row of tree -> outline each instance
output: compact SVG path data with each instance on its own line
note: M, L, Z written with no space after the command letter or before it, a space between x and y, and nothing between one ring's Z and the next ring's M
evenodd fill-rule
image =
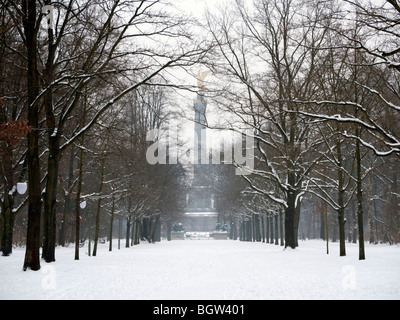
M326 237L333 234L331 216L336 214L341 256L346 254L345 242L351 214L352 229L357 230L360 247L360 259L364 259L364 227L368 227L371 242L386 241L398 242L400 237L399 192L398 176L400 147L399 26L400 7L396 1L348 0L344 1L256 0L252 3L239 0L219 13L208 14L200 36L189 33L194 20L181 16L171 3L158 0L135 1L69 0L55 2L34 0L13 1L1 0L0 31L0 165L1 249L4 255L11 254L16 218L20 229L26 229L26 253L24 269L38 270L40 266L39 247L45 262L55 262L55 246L75 242L75 258L79 260L79 244L88 237L95 242L92 254L96 256L99 239L106 236L111 240L115 221L119 220L125 229L126 245L138 243L140 238L157 241L160 223L168 229L179 220L185 205L185 188L188 179L183 165L150 166L145 158L148 148L147 133L154 129L165 129L178 115L170 111L172 104L170 86L178 88L182 84L167 82L167 74L179 68L189 68L200 62L211 69L214 75L206 85L208 102L220 108L224 121L209 127L241 132L243 128L255 139L255 169L251 176L237 177L229 166L219 166L214 174L221 222L232 221L232 235L243 240L259 240L272 235L283 237L285 247L296 248L303 234L310 234L317 224ZM28 195L19 195L18 183L28 185Z
M210 127L239 131L250 128L256 143L256 168L251 176L245 178L249 188L242 193L260 197L264 211L285 212L285 247L296 248L298 244L301 212L318 209L317 203L323 202L321 214L336 212L338 224L341 256L346 255L345 241L346 211L352 206L356 206L357 226L360 249L360 259L365 259L364 240L365 213L368 212L371 242L376 242L378 233L398 242L400 234L400 214L398 180L400 145L400 129L399 46L399 26L400 8L397 1L370 1L366 0L330 1L257 0L252 3L236 0L234 4L217 15L209 13L205 27L215 42L214 49L205 61L214 73L214 79L208 85L210 96L221 109L231 116ZM385 230L378 232L378 224Z
M157 0L129 1L92 1L68 0L55 2L34 0L13 1L0 0L0 17L0 124L2 128L0 139L1 169L0 173L2 238L1 245L3 255L11 254L14 223L18 214L27 209L26 251L24 269L40 270L40 258L49 263L55 261L56 244L66 245L73 224L76 249L74 259L79 259L80 233L85 220L91 219L95 230L94 256L101 228L102 210L109 210L110 220L116 212L123 211L129 229L135 221L164 214L165 220L172 219L181 206L179 197L184 173L182 166L150 168L146 161L146 135L149 130L158 128L170 118L171 114L166 111L168 104L164 89L154 89L153 84L165 84L165 71L193 65L205 51L205 46L192 37L188 18L181 16L173 5ZM19 195L15 186L24 182L28 187L27 196Z

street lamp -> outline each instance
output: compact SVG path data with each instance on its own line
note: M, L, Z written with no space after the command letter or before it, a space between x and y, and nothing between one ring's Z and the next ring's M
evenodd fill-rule
M17 191L20 195L24 195L27 192L28 186L26 182L20 182L22 183L17 183Z
M54 9L52 5L46 5L44 6L43 6L42 10L43 16L44 14L47 18L47 29L51 29L54 30Z
M84 201L80 203L80 207L81 209L85 209L87 205L87 203L88 202Z

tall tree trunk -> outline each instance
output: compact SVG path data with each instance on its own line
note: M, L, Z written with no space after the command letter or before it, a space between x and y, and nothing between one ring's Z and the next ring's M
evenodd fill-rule
M273 244L274 242L274 218L272 215L270 218L270 225L271 229L270 234L271 235L270 238L270 244Z
M352 237L351 239L352 243L356 244L357 242L358 237L357 228L357 213L356 215L357 207L357 203L353 203L355 204L352 204L352 216L351 220L352 222L352 226L353 227L349 226L349 229L351 229L351 233Z
M126 238L126 242L125 247L128 248L130 247L130 234L131 234L130 230L132 226L133 222L133 219L131 214L132 204L132 198L133 197L129 196L128 203L128 212L127 221ZM132 179L130 179L130 189L132 189Z
M122 249L121 248L120 243L121 245L122 231L122 219L120 215L119 219L118 228L119 233L118 231L118 250Z
M296 247L299 247L299 242L298 244L299 236L298 234L299 230L300 221L301 207L301 202L299 199L296 204L295 213L295 230L294 228L295 235L294 240L295 238L295 243ZM296 199L297 197L297 192L296 194Z
M296 204L297 193L293 189L289 189L287 197L287 203L288 207L286 208L285 215L285 248L291 247L289 248L295 249L298 245L296 234L297 236L296 227L296 217L297 213Z
M364 236L363 203L362 173L361 145L359 139L356 139L356 148L355 152L357 171L356 177L357 189L357 218L358 224L359 246L359 260L365 260L365 241ZM354 79L354 95L355 97L354 102L359 104L359 95L357 82L359 77L359 51L355 49L354 54L354 71L353 75ZM358 32L361 30L358 24L359 20L359 11L357 8L356 15L356 25L354 29L354 39L359 40ZM357 125L355 133L356 137L361 137L361 130ZM355 112L355 117L358 118L358 107Z
M105 163L105 159L103 156L101 166L101 179L99 189L99 197L97 205L96 221L95 230L94 246L93 251L93 256L96 256L97 254L98 243L99 235L100 221L101 205L102 199L101 201L101 196L103 189L104 179Z
M46 114L46 121L48 133L48 155L46 190L44 194L44 241L42 257L47 263L55 262L56 230L57 190L58 180L59 162L61 157L59 148L60 146L59 138L61 133L56 125L55 116L53 106L53 95L52 91L49 87L54 82L54 66L55 50L53 29L49 28L48 31L49 46L48 51L48 56L43 76L44 83L47 89L44 95L44 103Z
M170 222L167 222L167 241L172 241L171 232L172 234L172 227Z
M149 219L149 224L148 241L150 243L155 243L155 236L156 224L157 217L152 217L150 218Z
M14 211L14 197L16 192L14 188L13 161L13 149L10 143L0 139L0 152L1 158L0 175L2 175L3 188L4 192L3 200L0 199L0 246L3 256L9 256L12 252L12 245L14 224L16 215ZM7 115L0 99L0 124L7 123Z
M64 208L63 217L59 234L59 245L65 247L66 243L66 237L68 226L68 221L69 215L71 208L71 198L70 196L73 183L74 171L74 162L75 154L73 149L71 146L71 152L69 162L68 188L64 198Z
M79 260L80 256L79 257L80 241L80 219L81 221L80 212L81 208L80 206L82 189L83 173L84 149L83 151L83 147L80 151L79 172L78 180L77 193L76 203L75 222L75 260ZM82 145L84 141L84 136L82 136Z
M360 143L357 138L356 145L356 151L357 173L357 213L359 241L359 260L366 260L365 251L364 226L364 222L363 215L364 217L363 206L363 198L362 175L362 169ZM356 135L360 137L360 131L358 128Z
M78 182L77 191L75 219L75 260L79 260L80 238L80 223L81 219L80 214L81 208L80 206L82 189L83 177L84 150L83 146L85 142L85 134L82 134L81 139L81 147L80 152L79 169ZM87 102L87 95L85 95L85 99L83 105L83 112L82 127L84 127L86 122Z
M135 245L136 235L136 220L133 215L132 218L132 223L131 238L131 242L130 246L134 246Z
M126 229L126 240L125 247L128 248L130 247L130 234L131 236L132 217L129 215L126 219L127 224Z
M2 228L1 237L1 250L3 256L8 256L12 254L13 229L16 215L13 211L14 205L14 201L13 196L8 193L7 190L4 193L4 201L0 202L1 206L0 205L2 219L2 223L0 226Z
M28 150L27 154L28 174L28 190L29 190L27 239L25 256L23 268L25 270L30 269L34 271L40 270L40 230L42 205L41 198L41 184L39 154L39 106L35 101L39 93L39 83L37 65L37 16L36 14L37 0L23 0L22 4L23 22L28 65L27 72L28 100L28 117L29 125L32 129L28 135Z
M59 151L58 146L52 145L54 143L50 143L51 146L49 150L48 169L47 181L46 186L46 190L44 194L44 242L42 256L46 263L50 263L55 261L56 233L56 221L57 199L58 172L59 162Z
M261 226L262 238L262 242L264 243L266 242L265 229L265 220L264 216L261 216Z
M325 210L326 206L322 201L321 203L322 211L319 216L320 216L320 239L325 240L326 238L326 214Z
M374 225L373 202L374 203L375 201L373 200L369 200L371 201L367 201L368 221L369 226L370 230L370 234L369 241L370 244L376 244L376 237ZM369 185L368 191L368 193L369 199L372 195L372 184L371 177L369 177L368 182L368 187Z
M140 244L141 234L141 223L140 219L137 219L135 223L135 238L134 245L138 245Z
M110 222L109 239L109 251L112 251L112 247L113 231L114 220L115 210L115 199L113 196L112 203L111 217Z
M162 241L161 240L161 223L160 214L158 214L155 219L154 224L154 229L152 233L152 237L153 243Z
M275 222L275 245L279 245L279 225L278 227L279 222L279 218L278 214L275 214L274 218Z
M283 246L285 245L284 240L284 213L282 212L280 212L280 246L284 247Z
M340 256L346 256L346 247L345 243L346 239L345 238L345 211L343 207L342 207L337 211L338 213L339 230L340 248Z
M346 222L345 217L345 194L344 179L343 160L342 151L341 138L340 135L337 139L336 143L338 167L337 169L338 175L338 207L339 207L337 211L338 215L339 234L340 246L340 256L346 256L346 243L345 226ZM341 132L339 124L337 126L337 132Z
M3 216L4 215L0 214L0 249L2 245L3 233ZM0 206L2 206L1 202L0 201ZM2 211L3 209L0 208Z
M324 205L324 216L325 226L326 240L327 254L329 254L329 229L328 212L328 207L325 203Z

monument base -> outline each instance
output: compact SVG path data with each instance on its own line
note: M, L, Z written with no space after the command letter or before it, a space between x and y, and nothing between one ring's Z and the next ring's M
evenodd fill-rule
M228 233L226 232L214 232L213 235L214 240L228 240Z
M218 214L215 212L190 212L185 214L185 218L184 225L186 232L206 232L213 233L217 224L218 220Z

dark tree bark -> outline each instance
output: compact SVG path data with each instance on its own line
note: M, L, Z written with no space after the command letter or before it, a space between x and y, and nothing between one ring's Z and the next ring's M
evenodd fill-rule
M364 227L364 222L363 215L364 217L363 204L363 198L362 175L362 171L361 156L360 143L358 139L356 142L356 151L357 173L357 209L359 244L359 260L366 260L365 250ZM358 129L356 135L361 134Z
M61 227L59 233L59 245L64 247L66 244L66 237L68 226L68 218L71 208L71 197L70 195L72 190L74 174L74 163L75 153L72 147L70 152L69 166L68 181L67 192L65 195L64 206L63 219L61 223Z
M95 226L95 235L93 252L93 256L97 256L97 252L99 233L100 223L101 203L101 195L103 191L104 178L105 166L105 157L102 158L101 169L101 179L99 189L99 197L97 205L96 223Z
M284 213L282 212L280 212L280 246L284 246Z
M130 247L130 234L131 236L132 217L129 215L126 219L127 226L126 227L126 236L125 247L128 248Z
M1 229L2 227L1 240L1 250L3 256L8 256L12 254L12 249L13 231L16 214L13 211L14 204L13 196L10 196L7 191L4 194L4 201L0 202L1 206L1 214L3 218L2 225L0 224Z
M140 244L141 234L141 223L140 219L137 219L135 222L135 234L134 245L138 245Z
M343 164L342 147L340 137L338 137L336 142L337 156L337 161L338 169L337 167L338 175L338 211L337 209L338 217L339 232L340 248L340 256L346 256L346 247L345 240L346 242L345 227L346 222L345 217L345 186ZM338 123L337 132L340 132L339 124Z
M289 190L287 196L287 202L288 206L285 212L285 248L291 247L290 248L294 249L298 247L297 235L296 224L296 214L297 216L296 202L297 194L295 190Z
M80 151L80 162L79 173L78 182L77 193L76 204L75 225L75 260L79 260L80 238L80 212L81 208L80 207L82 188L83 172L84 150L82 148ZM82 145L84 141L84 136L82 136Z
M12 159L13 153L11 145L6 140L0 141L0 154L2 162L0 169L0 176L3 175L2 183L4 184L3 200L0 200L0 214L2 218L0 225L0 239L2 255L5 256L9 256L12 252L12 244L14 223L16 215L14 211L14 193L12 191L14 184L14 179L12 167ZM7 119L5 111L2 107L3 105L2 101L0 101L0 124L7 123Z
M47 89L44 95L44 104L46 115L46 120L48 135L48 159L47 170L46 191L44 194L44 243L43 247L42 258L48 263L55 262L56 233L56 227L57 191L59 167L59 162L61 157L60 150L60 144L61 128L57 128L53 105L53 95L52 91L49 87L54 82L54 62L56 46L54 44L54 32L49 27L48 32L49 45L48 52L48 57L45 68L43 78L44 85Z
M39 155L39 106L35 101L39 93L39 86L37 64L37 34L38 30L36 9L37 5L37 0L23 0L22 4L23 22L28 65L27 74L28 96L28 118L29 124L32 130L28 135L28 150L27 154L28 172L29 207L28 208L28 221L27 240L25 257L23 269L25 270L30 269L34 271L40 270L40 256L39 252L40 244L40 229L42 202L41 201L41 185Z
M115 199L113 196L112 205L111 215L110 222L109 239L109 251L112 251L112 248L113 232L114 218L115 214Z

